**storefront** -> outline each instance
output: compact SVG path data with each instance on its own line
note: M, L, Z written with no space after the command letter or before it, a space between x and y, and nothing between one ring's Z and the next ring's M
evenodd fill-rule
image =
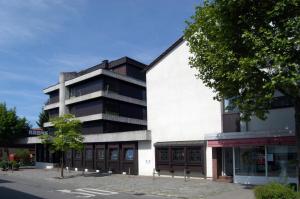
M233 139L228 139L208 140L208 147L212 147L213 155L213 180L232 179L233 183L252 184L263 184L269 182L276 181L284 183L297 183L296 175L297 177L297 155L294 136L280 136L276 137L245 138Z
M155 148L155 168L157 172L161 175L189 176L196 177L205 177L205 145L204 141L180 141L178 142L158 142L154 144Z
M138 175L138 157L137 152L138 148L137 146L137 142L121 142L119 143L104 143L86 144L83 152L75 151L70 151L66 153L66 165L72 168L76 168L80 170L86 169L93 170L99 170L102 172L106 172L110 171L113 173L121 173L125 172L128 174Z

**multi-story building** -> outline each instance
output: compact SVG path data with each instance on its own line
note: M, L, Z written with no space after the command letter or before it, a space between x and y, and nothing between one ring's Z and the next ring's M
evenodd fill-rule
M59 83L43 90L49 96L49 100L44 109L53 117L69 113L73 114L83 122L82 131L85 138L85 149L83 153L73 151L66 154L66 163L71 167L94 169L105 171L111 170L116 173L125 172L132 174L151 175L157 171L160 175L202 177L218 180L249 184L259 184L271 181L282 181L296 184L296 160L294 107L292 102L279 92L275 93L267 120L263 121L253 116L249 122L241 121L240 112L236 109L229 109L231 101L227 100L220 102L213 99L215 93L196 77L197 69L189 67L189 57L191 56L187 42L180 38L157 58L147 67L143 64L126 57L112 62L105 61L98 65L77 73L61 73ZM55 154L50 157L45 146L37 144L37 161L46 161L55 162ZM38 143L38 139L30 138L26 143ZM51 133L51 123L45 123L45 127L49 127ZM147 86L147 103L146 100L146 84Z
M271 108L267 120L263 121L253 116L249 122L242 122L238 109L228 110L230 100L220 102L213 100L213 90L206 87L201 80L196 78L197 70L189 66L189 57L191 56L187 42L182 37L150 64L146 70L147 92L148 129L151 133L152 141L144 152L144 161L140 161L142 169L139 174L151 175L153 167L161 174L168 175L183 175L187 173L191 176L201 176L218 180L249 184L259 184L271 181L281 181L296 183L296 153L294 129L295 130L294 110L292 102L287 98L279 93L275 93Z
M67 114L72 114L83 123L81 131L84 136L85 148L83 152L71 151L66 154L66 162L68 166L75 167L80 169L84 168L105 171L109 170L115 173L125 172L133 174L138 174L138 141L150 140L150 135L147 129L146 114L146 91L145 74L143 71L146 65L127 57L125 57L110 62L106 60L95 66L79 72L65 72L60 74L58 84L48 87L42 91L50 97L43 109L48 112L50 118ZM48 150L42 145L37 145L37 161L55 162L57 158L48 154ZM50 121L43 125L48 128L50 133L52 125Z

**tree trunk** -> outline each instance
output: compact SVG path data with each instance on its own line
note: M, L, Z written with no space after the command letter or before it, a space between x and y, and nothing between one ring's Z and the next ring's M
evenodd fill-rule
M60 159L61 173L61 178L64 178L64 172L63 174L64 164L64 153L62 150Z
M295 130L296 140L297 156L297 162L298 182L298 190L300 190L300 159L300 98L296 98L295 101Z

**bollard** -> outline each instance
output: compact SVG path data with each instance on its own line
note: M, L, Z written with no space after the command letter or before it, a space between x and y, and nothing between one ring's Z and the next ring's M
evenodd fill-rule
M155 180L155 167L153 170L153 180Z
M131 171L129 167L128 170L128 175L131 175Z
M78 170L78 168L75 168L76 173Z
M184 179L186 183L187 181L187 173L185 168L183 172L184 172Z

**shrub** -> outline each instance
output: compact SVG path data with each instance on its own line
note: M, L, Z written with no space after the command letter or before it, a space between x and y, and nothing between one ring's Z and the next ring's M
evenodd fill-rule
M19 170L20 166L20 163L15 161L12 161L11 164L12 169L15 170Z
M2 160L0 163L0 168L4 171L8 169L8 162L6 160Z
M30 153L28 149L17 149L15 155L16 159L19 160L24 164L26 164L30 162Z
M255 193L256 199L297 199L297 193L292 190L289 186L278 183L267 183L269 184L258 186L256 187L254 191Z

